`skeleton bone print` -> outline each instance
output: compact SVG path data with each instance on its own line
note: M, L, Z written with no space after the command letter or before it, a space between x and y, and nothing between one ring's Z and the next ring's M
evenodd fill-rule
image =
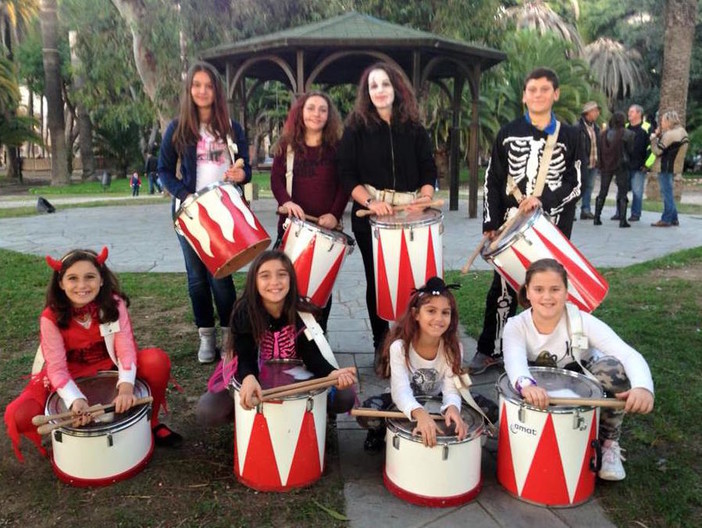
M534 139L532 136L520 137L509 136L502 142L508 154L508 170L517 185L526 178L526 196L533 194L543 149L546 142L545 138ZM558 189L563 185L562 176L566 166L566 148L564 144L556 141L546 177L546 185L552 192Z

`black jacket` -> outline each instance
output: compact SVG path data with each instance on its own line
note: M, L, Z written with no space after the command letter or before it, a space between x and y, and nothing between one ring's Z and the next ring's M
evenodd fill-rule
M584 117L581 117L578 122L580 136L580 150L582 157L582 165L583 169L589 168L590 159L591 141L587 128ZM599 168L600 163L601 143L600 127L595 122L594 129L597 146L597 159L596 168Z

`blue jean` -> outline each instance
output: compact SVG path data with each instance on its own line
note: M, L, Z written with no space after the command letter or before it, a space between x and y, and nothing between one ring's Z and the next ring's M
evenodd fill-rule
M644 184L646 179L646 174L644 171L634 170L630 170L630 185L632 193L632 198L631 217L641 217L642 205L644 188Z
M595 168L588 168L583 171L582 182L582 188L581 195L582 199L581 206L581 212L591 212L591 197L594 187L594 183L596 178L599 173L599 169Z
M225 277L221 279L215 279L183 236L177 235L183 253L186 267L189 294L193 310L196 326L200 328L210 328L215 326L214 316L213 299L216 306L221 326L229 326L230 316L236 296L235 288L231 275Z
M673 173L658 173L658 180L661 196L663 201L664 209L662 215L661 220L668 223L678 222L678 213L674 202L673 185Z

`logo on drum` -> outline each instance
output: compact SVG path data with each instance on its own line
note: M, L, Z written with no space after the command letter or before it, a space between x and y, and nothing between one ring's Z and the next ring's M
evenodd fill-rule
M537 432L534 428L529 428L517 423L511 423L510 426L510 433L514 434L518 434L520 432L533 436L537 436Z

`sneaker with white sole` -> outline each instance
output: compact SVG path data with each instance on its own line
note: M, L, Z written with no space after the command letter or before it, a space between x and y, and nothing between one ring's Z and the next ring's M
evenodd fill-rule
M215 361L217 352L216 347L216 337L215 328L211 327L207 328L199 328L198 331L200 339L200 344L198 352L198 361L203 364L211 363Z
M598 475L600 479L612 481L619 481L625 479L626 473L623 466L622 461L626 460L622 453L623 450L617 441L611 440L605 440L602 445L602 465Z

